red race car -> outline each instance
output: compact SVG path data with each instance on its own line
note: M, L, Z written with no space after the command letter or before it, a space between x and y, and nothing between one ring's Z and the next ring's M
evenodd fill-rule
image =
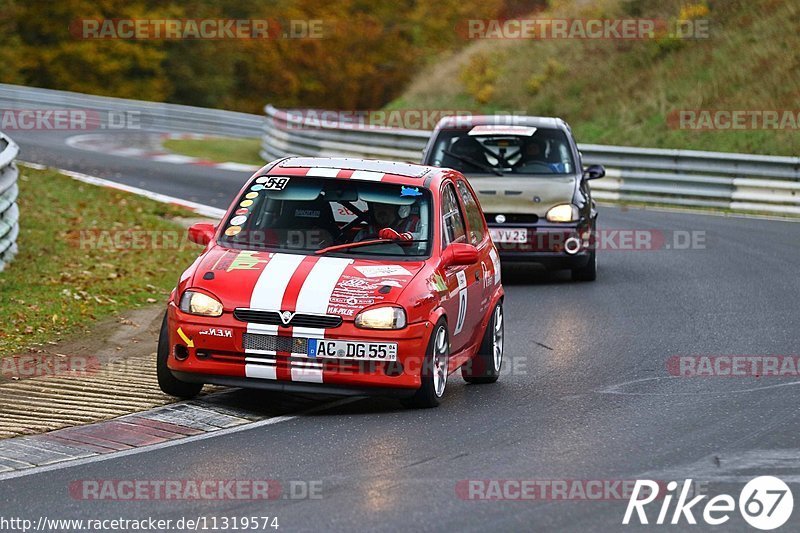
M503 356L503 296L499 260L474 193L466 179L456 171L412 164L353 159L288 158L266 165L249 180L219 226L196 224L189 229L189 239L207 248L183 274L170 299L159 338L157 364L159 385L165 393L184 398L195 396L205 383L257 388L356 395L373 394L396 396L417 407L437 406L445 390L448 374L460 367L467 382L488 383L498 380Z

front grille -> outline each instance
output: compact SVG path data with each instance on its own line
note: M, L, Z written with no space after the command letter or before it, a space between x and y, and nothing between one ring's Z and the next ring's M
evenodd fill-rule
M338 327L342 322L342 317L333 315L321 315L296 313L286 326L325 329ZM275 311L265 311L241 308L234 309L234 317L239 320L245 322L283 326L279 312Z
M534 223L539 221L539 216L535 214L513 213L503 213L505 220L504 224ZM494 225L499 224L494 218L500 213L485 213L484 216L489 225Z
M244 333L243 338L243 345L245 350L273 351L278 352L287 352L301 354L307 354L307 338L297 338L269 335Z

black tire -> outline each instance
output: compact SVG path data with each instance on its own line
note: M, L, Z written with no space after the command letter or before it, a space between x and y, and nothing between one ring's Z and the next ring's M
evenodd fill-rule
M475 356L461 367L462 378L468 383L481 384L493 383L498 380L502 366L504 342L504 325L502 301L494 307L489 323L486 328L480 348ZM499 354L495 349L499 349Z
M592 250L589 256L589 260L586 266L577 269L573 269L571 272L572 281L595 281L597 277L597 267L596 250Z
M415 408L433 408L439 405L446 388L447 371L444 372L444 382L441 389L437 390L437 383L441 378L441 372L437 373L437 368L435 361L437 338L441 347L441 336L443 331L445 365L449 364L449 335L447 331L447 325L445 319L440 319L433 328L422 367L422 385L411 398L403 400L404 406Z
M157 378L159 386L164 393L183 399L189 399L195 397L202 389L203 383L190 383L181 381L176 379L167 366L167 359L170 351L168 330L167 323L167 315L165 314L162 324L159 337L157 352Z

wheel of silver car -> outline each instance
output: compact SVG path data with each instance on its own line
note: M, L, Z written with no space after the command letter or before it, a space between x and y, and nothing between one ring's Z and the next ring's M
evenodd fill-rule
M443 396L446 386L448 374L449 345L446 328L442 326L437 329L434 339L433 366L432 372L434 393L438 399Z

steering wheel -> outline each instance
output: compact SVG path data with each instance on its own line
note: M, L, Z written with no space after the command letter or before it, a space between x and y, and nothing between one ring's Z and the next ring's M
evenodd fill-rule
M552 168L549 164L536 161L530 161L514 168L514 173L525 173L525 171L531 172L528 167L536 167L545 169L549 173L554 173Z

